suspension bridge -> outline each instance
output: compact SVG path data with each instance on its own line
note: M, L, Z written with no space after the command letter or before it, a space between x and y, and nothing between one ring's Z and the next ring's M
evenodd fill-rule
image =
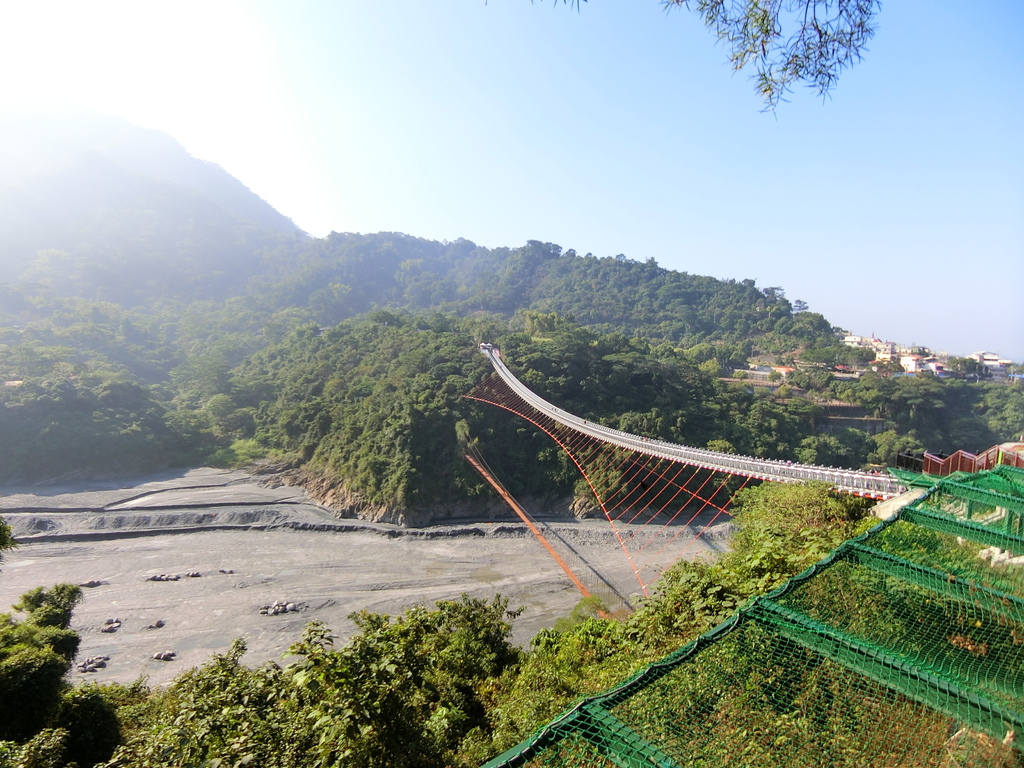
M881 500L891 499L907 490L894 476L752 457L682 445L617 430L595 423L561 409L530 390L506 366L497 347L486 343L479 345L495 372L466 396L504 409L530 422L552 438L571 459L589 485L600 511L607 519L636 576L643 594L664 569L692 550L697 539L716 524L729 517L728 508L734 494L752 481L800 482L817 481L832 485L838 492ZM471 463L493 484L478 455ZM516 504L511 506L533 528L533 524ZM538 537L550 551L551 547L541 532ZM556 555L559 565L570 572L565 562Z
M827 482L840 492L884 500L903 493L906 489L890 476L836 468L743 456L660 441L594 424L558 408L534 393L515 377L502 360L498 349L488 346L480 350L487 356L507 391L490 379L470 397L505 408L533 421L521 411L533 411L546 417L557 426L555 432L571 431L604 443L630 450L642 455L748 478L766 481L796 482L817 481ZM485 395L492 393L496 396L489 400Z

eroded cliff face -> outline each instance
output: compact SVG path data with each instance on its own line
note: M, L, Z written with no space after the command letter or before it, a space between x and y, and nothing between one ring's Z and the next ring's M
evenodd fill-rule
M311 499L322 506L332 510L340 519L358 519L402 525L408 525L405 512L387 505L375 504L366 501L363 497L347 488L338 478L321 469L305 466L266 472L257 469L256 473L266 475L260 484L270 487L289 486L303 488Z
M585 496L578 496L568 501L568 508L572 516L580 520L588 519L602 516L602 509L592 494Z
M260 483L271 488L280 486L301 487L318 504L331 510L341 519L356 519L412 527L469 522L512 521L519 519L500 499L441 502L410 508L404 508L370 502L346 486L343 480L322 468L306 465L301 467L281 468L252 468L253 472L264 476ZM599 507L590 499L524 497L519 501L534 515L568 520L592 517L600 513Z

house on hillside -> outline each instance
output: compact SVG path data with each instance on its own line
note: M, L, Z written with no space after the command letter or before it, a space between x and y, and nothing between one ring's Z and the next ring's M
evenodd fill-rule
M1006 359L1000 358L997 353L986 352L977 352L967 356L970 359L972 359L985 366L989 373L994 378L1002 378L1006 376L1008 372L1008 366L1012 365L1013 361Z
M921 364L924 370L928 370L935 374L938 378L945 378L951 375L946 369L944 362L937 357L932 356L921 359Z
M924 367L922 362L924 358L920 355L914 354L907 354L900 356L899 361L900 365L906 373L917 373L925 368Z

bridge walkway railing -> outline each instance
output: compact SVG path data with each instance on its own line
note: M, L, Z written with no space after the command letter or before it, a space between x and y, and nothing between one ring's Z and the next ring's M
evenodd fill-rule
M902 493L907 489L891 476L857 471L730 454L651 439L592 423L557 407L540 397L518 380L502 361L499 350L490 345L482 345L481 350L489 359L497 374L520 398L559 423L599 440L644 454L716 471L763 480L783 482L818 481L827 482L840 492L880 499L889 499Z

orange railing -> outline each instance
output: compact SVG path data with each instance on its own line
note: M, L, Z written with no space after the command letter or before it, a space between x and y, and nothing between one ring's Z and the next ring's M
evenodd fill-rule
M924 452L922 470L926 474L943 476L958 472L970 473L992 469L1000 464L1015 467L1024 468L1024 452L1018 448L1012 448L1000 446L995 446L979 454L974 454L961 450L949 456L936 455Z

